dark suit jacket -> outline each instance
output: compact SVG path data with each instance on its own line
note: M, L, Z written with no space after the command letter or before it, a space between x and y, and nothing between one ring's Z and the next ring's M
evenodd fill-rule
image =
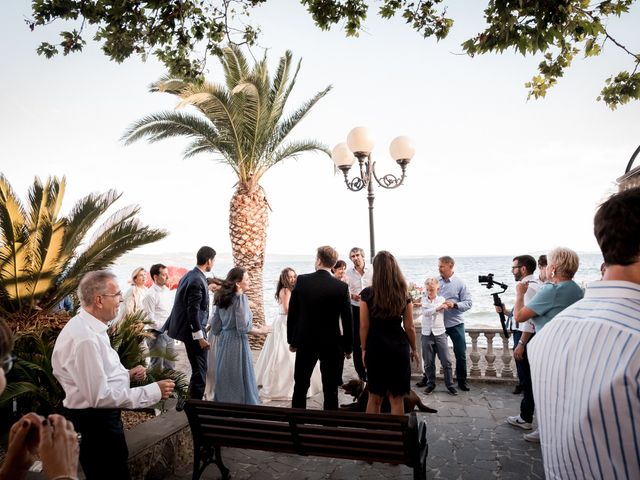
M203 330L208 320L209 304L209 299L206 278L202 272L196 267L183 276L179 283L176 293L173 308L163 329L168 333L169 337L183 341L193 341L192 334L199 330Z
M338 344L342 346L345 353L352 353L352 315L347 284L335 278L326 270L319 270L313 273L302 275L298 277L290 299L287 321L287 337L289 345L296 348L313 347L321 347L325 345ZM342 320L342 334L341 336L339 324Z

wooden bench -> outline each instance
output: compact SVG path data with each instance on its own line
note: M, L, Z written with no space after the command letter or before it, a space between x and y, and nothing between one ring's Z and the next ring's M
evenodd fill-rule
M194 450L193 480L198 480L207 466L212 463L216 463L224 479L229 478L229 471L222 462L221 447L261 450L309 456L316 456L398 464L404 464L413 468L415 479L426 479L426 461L428 450L425 421L417 419L415 412L405 416L336 411L311 410L221 403L188 399L184 408L187 414L193 438Z

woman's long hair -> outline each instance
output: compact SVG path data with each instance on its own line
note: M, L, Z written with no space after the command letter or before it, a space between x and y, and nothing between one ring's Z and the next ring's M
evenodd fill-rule
M278 302L279 298L279 294L282 289L286 288L292 291L294 285L289 282L288 276L289 272L296 272L292 268L286 267L281 273L278 280L275 294L275 298Z
M237 292L237 283L241 281L246 273L246 269L242 267L233 267L228 273L219 290L214 295L214 304L223 309L229 307L232 303L233 299Z
M407 306L408 294L408 290L406 281L394 256L389 251L380 251L376 255L373 261L373 273L371 289L372 291L372 301L370 307L372 316L383 318L398 316L403 314Z

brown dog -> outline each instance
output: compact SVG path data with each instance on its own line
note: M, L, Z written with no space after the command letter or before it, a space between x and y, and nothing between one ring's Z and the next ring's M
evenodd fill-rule
M345 393L352 396L355 401L351 404L340 405L340 409L351 411L365 412L367 406L369 395L368 387L365 382L359 379L352 379L341 386ZM409 413L417 407L420 412L437 413L437 410L430 408L423 403L415 391L411 390L409 395L404 397L404 409L405 413ZM381 407L381 413L390 413L391 408L388 398L384 398Z

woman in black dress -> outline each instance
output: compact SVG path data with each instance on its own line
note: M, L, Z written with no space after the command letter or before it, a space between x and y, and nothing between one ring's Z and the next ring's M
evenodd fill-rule
M366 413L380 413L381 401L388 396L391 404L391 414L404 415L403 398L410 393L411 360L417 361L416 344L416 335L413 323L413 306L408 293L407 283L393 255L386 251L380 251L373 260L373 271L372 286L366 288L361 292L360 311L360 332L363 360L366 367L370 394Z

